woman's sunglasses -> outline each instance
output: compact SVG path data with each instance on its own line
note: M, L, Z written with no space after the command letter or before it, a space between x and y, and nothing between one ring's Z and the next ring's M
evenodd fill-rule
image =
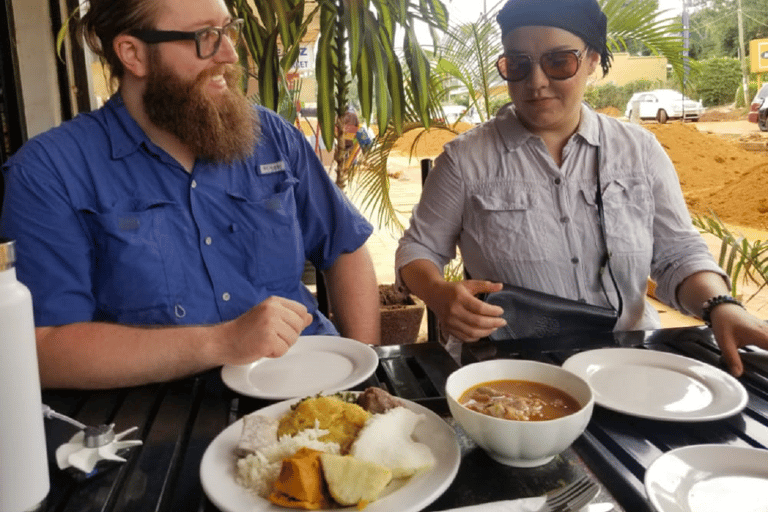
M574 76L578 71L582 56L586 50L578 50L574 49L554 51L542 54L539 58L539 65L547 77L554 80L565 80ZM497 68L500 75L505 81L516 82L525 79L530 73L533 67L533 60L531 56L524 54L501 54L497 61Z

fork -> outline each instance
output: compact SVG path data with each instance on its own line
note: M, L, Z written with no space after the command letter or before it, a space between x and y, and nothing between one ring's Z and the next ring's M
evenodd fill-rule
M545 504L540 512L574 512L578 511L592 500L599 493L599 486L594 482L584 475L571 483L547 495Z

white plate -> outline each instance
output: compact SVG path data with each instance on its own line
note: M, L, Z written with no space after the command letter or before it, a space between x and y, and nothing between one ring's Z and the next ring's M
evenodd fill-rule
M582 352L571 357L563 363L564 368L584 378L593 388L596 403L609 409L639 417L662 420L684 422L710 421L729 417L741 411L747 404L748 395L744 387L729 374L710 365L685 357L658 351L626 348L611 348Z
M303 336L280 358L263 358L246 365L226 365L222 368L221 377L225 384L233 390L247 396L272 400L281 400L311 396L322 392L327 394L347 389L358 384L370 376L375 370L378 364L378 356L372 347L357 341L336 336Z
M693 445L669 451L655 460L647 470L644 478L646 491L652 504L658 512L721 512L725 511L762 512L768 510L768 450L754 448L717 445Z
M433 412L415 403L400 399L406 407L427 417L417 425L413 435L414 439L429 446L436 459L436 465L430 470L419 473L407 480L396 480L386 488L379 499L365 507L365 512L417 512L439 497L455 478L460 462L460 450L454 432L448 424ZM210 501L224 512L248 512L287 511L291 510L273 504L239 485L235 480L236 458L234 451L242 430L242 419L229 426L212 441L203 456L200 468L200 477L203 489ZM263 408L259 412L268 417L279 418L288 412L291 404L301 399L294 399Z

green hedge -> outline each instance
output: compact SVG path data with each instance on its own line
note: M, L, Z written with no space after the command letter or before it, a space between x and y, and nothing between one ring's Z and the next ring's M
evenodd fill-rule
M618 109L623 113L630 98L636 92L647 91L664 87L664 85L656 81L646 80L638 80L621 86L610 83L599 86L589 86L585 92L585 99L594 109L602 109L608 107L614 107Z
M738 59L724 57L708 59L700 62L700 71L692 84L697 96L705 107L729 104L738 101L737 92L743 102L743 93L740 93L742 78L741 67Z

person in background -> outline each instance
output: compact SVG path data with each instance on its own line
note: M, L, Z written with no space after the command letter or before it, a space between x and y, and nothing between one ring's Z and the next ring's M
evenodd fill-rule
M225 364L245 364L262 357L280 357L303 334L338 334L337 328L317 310L317 302L301 281L306 259L325 272L335 323L343 336L376 345L380 335L376 276L365 243L373 229L333 184L302 134L271 111L250 105L239 88L241 72L236 49L244 21L233 18L222 0L90 0L81 23L88 44L105 59L120 89L100 110L82 115L29 141L4 166L6 189L0 232L18 243L17 275L33 292L41 380L44 387L109 388L180 378Z
M751 343L768 349L768 325L747 312L729 293L728 276L716 265L704 241L691 222L673 164L652 134L643 128L593 112L583 101L588 78L599 65L606 74L612 57L606 45L606 18L596 0L509 0L497 15L504 51L497 61L499 73L507 81L511 102L500 109L495 118L453 139L436 160L396 254L396 271L400 285L420 297L436 314L455 351L457 344L484 338L505 324L500 307L482 302L477 294L498 291L507 283L600 306L616 307L620 292L624 306L614 330L659 329L659 315L645 299L649 274L656 281L659 300L685 313L702 317L711 325L729 370L736 376L744 371L737 349ZM602 270L605 254L596 202L599 171L604 208L606 239L617 287ZM471 280L446 283L441 269L455 256L457 245Z

